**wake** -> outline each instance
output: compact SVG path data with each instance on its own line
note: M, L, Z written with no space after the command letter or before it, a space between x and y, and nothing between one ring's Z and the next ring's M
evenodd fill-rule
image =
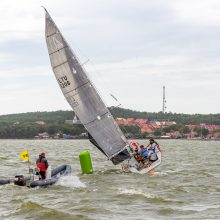
M86 188L86 187L85 183L81 182L78 176L62 176L64 177L60 177L56 184L57 185L68 187L75 188Z

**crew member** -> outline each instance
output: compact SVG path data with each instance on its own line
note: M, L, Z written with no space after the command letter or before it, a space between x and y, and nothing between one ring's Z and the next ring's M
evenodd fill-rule
M142 145L140 146L141 150L141 154L143 159L142 160L143 164L146 166L148 162L148 158L149 152L147 148Z
M48 162L45 156L45 152L41 152L39 155L39 157L36 162L37 167L39 171L39 179L46 179L46 172L49 165L48 166Z
M133 154L134 158L136 159L139 164L142 160L143 159L141 154L138 150L138 148L136 148Z
M159 144L152 138L150 138L149 141L150 142L147 147L147 148L149 152L148 157L150 160L150 161L154 161L157 160L157 154L160 150Z
M142 168L143 164L143 158L141 154L138 149L137 147L133 153L133 156L136 160L138 163L139 164L135 164L135 165L138 171L139 170Z

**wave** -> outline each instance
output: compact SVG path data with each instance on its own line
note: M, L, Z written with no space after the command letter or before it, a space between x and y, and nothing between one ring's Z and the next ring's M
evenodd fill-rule
M34 210L35 209L39 209L44 208L42 206L37 203L30 201L26 202L22 203L22 204L20 208L20 210L25 211Z
M143 191L139 189L138 190L136 189L119 189L118 194L122 195L133 196L140 196L144 197L148 199L163 201L167 201L165 199L157 195L144 191Z
M30 201L22 203L22 204L13 215L4 216L8 219L12 219L21 220L29 218L34 219L38 220L39 219L45 219L50 220L59 219L72 220L77 219L88 220L92 219L82 214L67 213L62 210L56 210L51 208L45 207L37 203Z
M86 187L85 183L81 182L78 176L63 176L65 177L61 177L56 184L57 185L68 187L75 188L86 188Z
M158 198L157 196L150 193L145 192L141 190L131 189L119 189L119 190L118 194L123 195L138 195L143 196L147 198L152 199Z
M119 189L118 194L128 196L136 196L134 197L141 196L151 200L151 202L160 203L184 203L182 202L177 200L173 200L166 198L161 197L161 196L150 193L139 189Z
M179 209L181 210L188 211L201 212L209 210L215 210L213 209L219 210L220 206L220 205L215 205L199 204L192 204L189 206L185 206Z
M8 157L4 156L0 156L0 160L2 161L3 160L8 160Z
M102 174L107 175L111 174L109 175L114 174L121 174L122 173L120 169L109 169L107 170L106 170L94 172L94 174L99 175L104 175Z

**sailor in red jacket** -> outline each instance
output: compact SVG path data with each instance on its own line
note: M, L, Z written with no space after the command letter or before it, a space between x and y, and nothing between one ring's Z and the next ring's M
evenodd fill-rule
M45 157L45 152L41 152L39 155L39 157L36 162L37 167L39 171L40 179L46 179L46 173L48 166L49 166L46 158Z

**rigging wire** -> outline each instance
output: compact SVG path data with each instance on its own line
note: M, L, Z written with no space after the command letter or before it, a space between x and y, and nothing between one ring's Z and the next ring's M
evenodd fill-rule
M76 47L76 44L74 43L75 46L74 46L77 50L79 55L77 58L81 65L84 69L90 80L93 86L97 91L102 100L109 110L110 112L115 108L122 106L122 105L116 97L111 93L114 93L110 90L109 83L107 83L106 79L100 72L96 67L96 64L95 64L78 48L80 47ZM95 85L93 82L93 79L95 79L96 83L98 80L99 84L105 85L102 87L102 91L109 95L115 100L117 104L113 106L108 106L99 90ZM85 65L89 62L93 70L89 72L85 69ZM122 130L123 134L128 134L128 132L125 126L121 127L117 126ZM81 62L79 58L79 57L81 53L81 57L84 57L86 61L82 62ZM93 74L92 76L91 72L95 72L96 73L95 75ZM127 138L129 138L128 136Z

